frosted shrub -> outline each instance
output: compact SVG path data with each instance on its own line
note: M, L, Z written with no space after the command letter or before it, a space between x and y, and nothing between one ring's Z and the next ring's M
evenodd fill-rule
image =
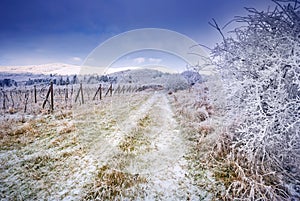
M174 91L187 89L189 86L188 82L182 75L178 74L170 74L166 79L164 86L166 90Z
M248 9L249 15L245 17L238 17L234 20L245 25L232 31L231 37L227 38L212 51L213 58L220 71L224 83L227 101L227 117L231 141L228 145L230 149L226 156L226 160L229 161L234 170L236 178L227 187L227 198L235 197L268 200L293 198L300 199L300 89L300 1L274 1L277 6L273 11L261 12L254 9Z

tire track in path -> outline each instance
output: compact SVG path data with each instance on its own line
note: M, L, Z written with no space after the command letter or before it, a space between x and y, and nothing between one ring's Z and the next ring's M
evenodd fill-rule
M112 142L115 151L113 159L108 163L116 165L115 168L122 172L129 173L133 175L140 175L148 181L140 186L144 191L143 200L187 200L185 199L198 200L203 195L202 191L192 184L191 179L187 177L188 173L187 166L187 162L183 156L187 151L185 140L181 133L180 127L175 118L169 102L165 93L154 93L152 97L150 98L136 111L129 113L127 120L119 124L120 132L114 134ZM126 150L120 149L120 145L124 144L125 141L129 148L132 144L132 149Z
M69 186L73 186L72 182L78 180L82 181L81 185L76 184L76 189L72 188L72 193L64 199L80 198L77 195L84 195L84 183L87 181L93 181L93 177L100 175L98 171L106 167L121 175L126 174L139 177L144 178L146 182L133 184L129 189L123 189L116 184L120 191L121 197L116 197L111 199L148 200L198 200L203 198L204 192L193 184L192 180L188 176L188 167L187 162L184 156L187 151L185 139L182 134L180 127L175 118L168 99L166 93L155 93L148 98L136 109L129 107L123 108L124 111L115 111L128 117L122 121L117 123L112 130L102 133L94 142L84 157L80 160L85 163L80 163L79 171L65 183ZM100 179L100 182L107 182Z

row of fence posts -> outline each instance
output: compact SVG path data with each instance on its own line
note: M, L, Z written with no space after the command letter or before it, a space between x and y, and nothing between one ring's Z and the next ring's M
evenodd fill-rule
M49 94L50 96L50 109L52 113L54 110L54 98L53 85L53 81L52 83L51 81L50 86L45 99L43 103L42 108L44 109L47 102L49 102ZM75 98L75 104L78 100L80 95L81 97L81 103L84 104L84 97L82 83L80 83L80 85L79 89ZM102 85L100 84L93 98L93 100L95 100L97 95L99 94L100 101L102 98ZM109 93L111 97L112 95L113 90L112 85L112 83L105 94L106 97L108 94ZM35 104L36 102L36 87L35 89ZM66 91L66 99L68 96L68 91Z
M3 110L7 109L6 106L6 101L9 102L9 100L6 93L3 90L2 93L3 97L2 108ZM26 91L25 94L24 112L28 111L27 110L27 106L29 98L29 93L30 92ZM35 84L34 87L33 92L34 96L33 94L34 98L34 103L37 103L37 90ZM10 91L10 95L13 106L14 108L14 101L12 97L12 91ZM52 88L53 90L53 85Z
M49 103L50 107L50 111L53 112L54 110L54 91L53 82L50 82L50 86L48 90L45 98L42 105L42 108L45 109L47 103ZM84 100L83 87L81 82L80 85L79 89L75 98L75 104L78 100L80 96L81 99L81 104L84 104ZM102 85L100 84L95 94L94 95L92 100L95 100L98 94L101 101L102 99ZM112 82L104 95L105 96L107 96L109 93L111 97L113 92L113 91ZM36 85L34 85L33 92L34 103L37 103L37 89ZM7 96L5 92L3 90L2 92L4 97L3 104L3 108L5 111L6 107L6 98L8 102L9 101ZM25 93L25 103L24 112L26 112L27 108L28 98L29 100L29 94L27 93ZM68 99L68 87L66 90L65 99Z

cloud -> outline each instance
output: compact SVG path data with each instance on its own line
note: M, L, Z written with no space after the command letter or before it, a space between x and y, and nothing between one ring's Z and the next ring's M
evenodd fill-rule
M137 57L139 58L135 58L134 61L133 59L134 63L141 64L145 62L146 60L146 59L142 57Z
M79 57L72 57L72 60L75 61L81 61L83 60Z
M155 58L150 58L147 60L151 63L160 63L162 60L163 59Z

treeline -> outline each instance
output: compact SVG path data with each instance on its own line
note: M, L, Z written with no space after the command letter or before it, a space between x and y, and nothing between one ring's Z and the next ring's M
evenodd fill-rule
M29 78L28 74L23 80L19 81L15 80L16 79L8 78L0 79L0 87L4 88L5 87L10 87L27 86L43 84L50 84L51 81L55 85L60 85L60 86L72 84L76 84L81 83L79 82L90 84L103 83L116 83L117 81L117 77L114 77L106 75L98 76L100 75L88 75L80 76L76 75L66 76L59 76L50 74L49 76L43 75L39 76L38 78L34 78L34 76L30 76Z
M16 81L12 79L8 79L7 78L0 80L0 87L10 87L14 86L17 87L18 85Z

